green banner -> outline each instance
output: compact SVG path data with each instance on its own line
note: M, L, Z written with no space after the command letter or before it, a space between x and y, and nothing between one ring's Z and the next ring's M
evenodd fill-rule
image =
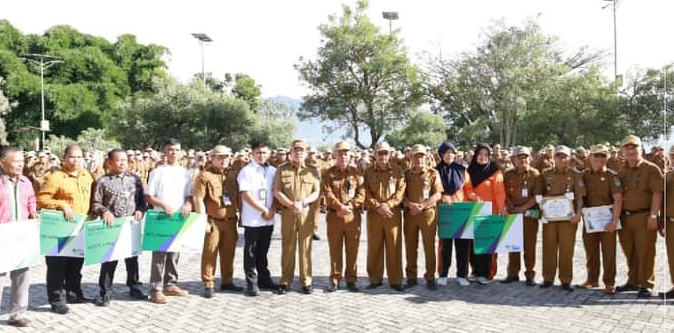
M85 239L85 254L84 259L86 265L94 264L123 259L140 254L140 228L139 223L133 223L133 218L129 217L123 217L121 218L116 218L113 225L109 226L102 220L87 222L84 227Z
M455 239L459 238L464 239L473 239L473 229L472 225L475 217L481 215L491 215L491 202L455 202L451 204L440 203L438 206L438 234L440 238L449 239L447 238Z
M63 211L45 210L40 210L40 251L41 255L56 256L71 256L80 257L84 256L83 241L84 236L79 233L82 229L86 216L82 215L76 215L72 221L66 221Z
M167 216L162 210L151 210L146 213L143 234L142 250L147 251L174 252L180 252L201 253L202 249L205 230L206 219L206 215L194 213L190 213L187 217L183 217L180 213L176 213L171 216Z
M474 220L474 239L473 246L475 254L484 254L522 251L523 247L523 221L521 213L514 215L509 215L506 219L501 215L477 216Z

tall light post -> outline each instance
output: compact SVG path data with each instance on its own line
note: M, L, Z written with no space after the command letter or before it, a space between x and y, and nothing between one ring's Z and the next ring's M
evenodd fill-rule
M204 61L204 43L209 43L213 41L211 38L204 33L192 33L192 36L199 40L200 47L201 51L202 65L202 78L204 86L205 86L206 82L205 78Z
M602 9L608 8L610 5L612 8L613 13L613 17L614 39L614 77L617 81L618 77L617 70L617 26L616 13L617 7L619 0L604 0L602 1L612 2L612 6L609 4L605 5Z
M44 70L58 63L62 63L63 62L60 58L53 56L42 54L24 54L22 58L23 59L34 65L39 66L40 71L41 87L41 115L40 130L42 133L42 148L46 147L45 146L45 142L46 132L50 130L50 126L49 122L45 118L45 110L44 87ZM41 148L37 146L38 150Z
M394 20L398 20L399 18L398 12L392 11L385 11L387 12L382 12L382 14L383 18L389 21L389 34L393 33L392 32L392 21Z

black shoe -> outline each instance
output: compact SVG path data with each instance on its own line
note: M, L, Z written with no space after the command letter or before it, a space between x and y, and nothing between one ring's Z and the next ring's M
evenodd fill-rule
M347 290L350 292L360 292L360 290L356 285L354 282L347 282Z
M280 295L286 295L289 289L287 285L285 284L281 284L280 286L279 284L278 292L276 292Z
M319 234L313 233L312 238L315 241L319 241L321 238L317 235Z
M535 280L532 278L527 278L525 283L527 287L528 286L535 286L536 284Z
M662 292L658 293L658 297L661 299L674 299L674 289L669 290L671 291L666 292Z
M652 296L652 291L648 288L639 288L638 295L637 293L637 298L651 298Z
M258 284L259 289L264 290L269 290L276 291L279 289L279 285L276 284L270 281L262 284Z
M405 288L401 285L391 285L390 287L396 291L400 292L404 292Z
M302 286L302 292L305 294L311 294L313 292L313 288L310 284L309 286Z
M426 283L426 288L429 290L437 290L437 286L435 280L428 280Z
M380 283L370 283L366 288L366 289L371 290L371 289L375 289L382 286L384 284Z
M325 290L325 292L330 292L328 293L334 292L338 290L338 286L336 284L332 283L330 283L330 284Z
M519 281L519 276L509 276L504 279L500 280L501 283L510 283Z
M616 288L616 292L624 292L639 291L639 288L635 287L626 283L623 285L617 286Z
M78 295L74 296L72 295L68 295L67 298L67 303L72 304L78 304L89 303L93 300L87 298L82 295Z
M205 289L204 287L203 297L209 299L213 297L214 289L215 288L210 287L206 287Z
M569 285L571 284L567 283L564 283L561 285L561 289L567 291L567 292L571 292L575 290Z
M97 306L101 307L105 307L109 306L110 303L109 298L108 296L101 296L97 298L92 302Z
M244 290L244 288L236 285L232 283L233 284L222 284L220 287L220 291L227 291L240 292Z
M69 312L69 308L68 306L64 304L59 304L61 305L51 305L51 311L58 314L64 315L68 313Z
M29 320L26 318L22 318L20 319L14 320L10 320L8 321L8 325L16 327L29 327L30 325L30 320Z
M135 288L131 288L129 292L129 296L134 299L142 300L146 300L148 297L142 290Z
M247 296L256 297L254 296L259 296L259 288L253 285L252 285L247 288L246 287L245 295ZM278 290L278 287L275 289Z
M408 289L413 287L417 285L417 279L408 279L405 285L404 286L405 289Z
M540 285L540 288L546 289L544 288L550 288L553 284L554 283L545 281Z

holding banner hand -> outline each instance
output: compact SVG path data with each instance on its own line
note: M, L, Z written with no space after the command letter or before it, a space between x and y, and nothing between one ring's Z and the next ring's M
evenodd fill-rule
M113 226L115 221L115 217L110 211L106 210L103 214L102 216L104 220L108 227L112 227Z

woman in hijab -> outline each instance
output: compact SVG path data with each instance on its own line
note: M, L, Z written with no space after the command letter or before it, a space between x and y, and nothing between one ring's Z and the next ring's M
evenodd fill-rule
M479 202L488 201L492 203L492 214L506 214L505 201L505 189L503 176L497 163L493 161L490 145L481 143L475 148L473 156L467 170L471 180L464 187L464 191L467 201L475 201ZM471 265L473 268L473 274L478 283L483 284L489 284L496 272L496 254L471 254Z
M442 203L449 204L459 201L464 201L464 193L462 189L469 180L465 167L455 160L457 151L452 143L444 142L438 149L438 154L441 159L436 168L439 172L443 184ZM469 286L469 281L467 280L469 251L471 241L468 239L455 239L448 238L439 240L439 274L438 284L443 286L447 284L447 276L451 263L452 249L453 243L456 250L457 282L462 286Z

